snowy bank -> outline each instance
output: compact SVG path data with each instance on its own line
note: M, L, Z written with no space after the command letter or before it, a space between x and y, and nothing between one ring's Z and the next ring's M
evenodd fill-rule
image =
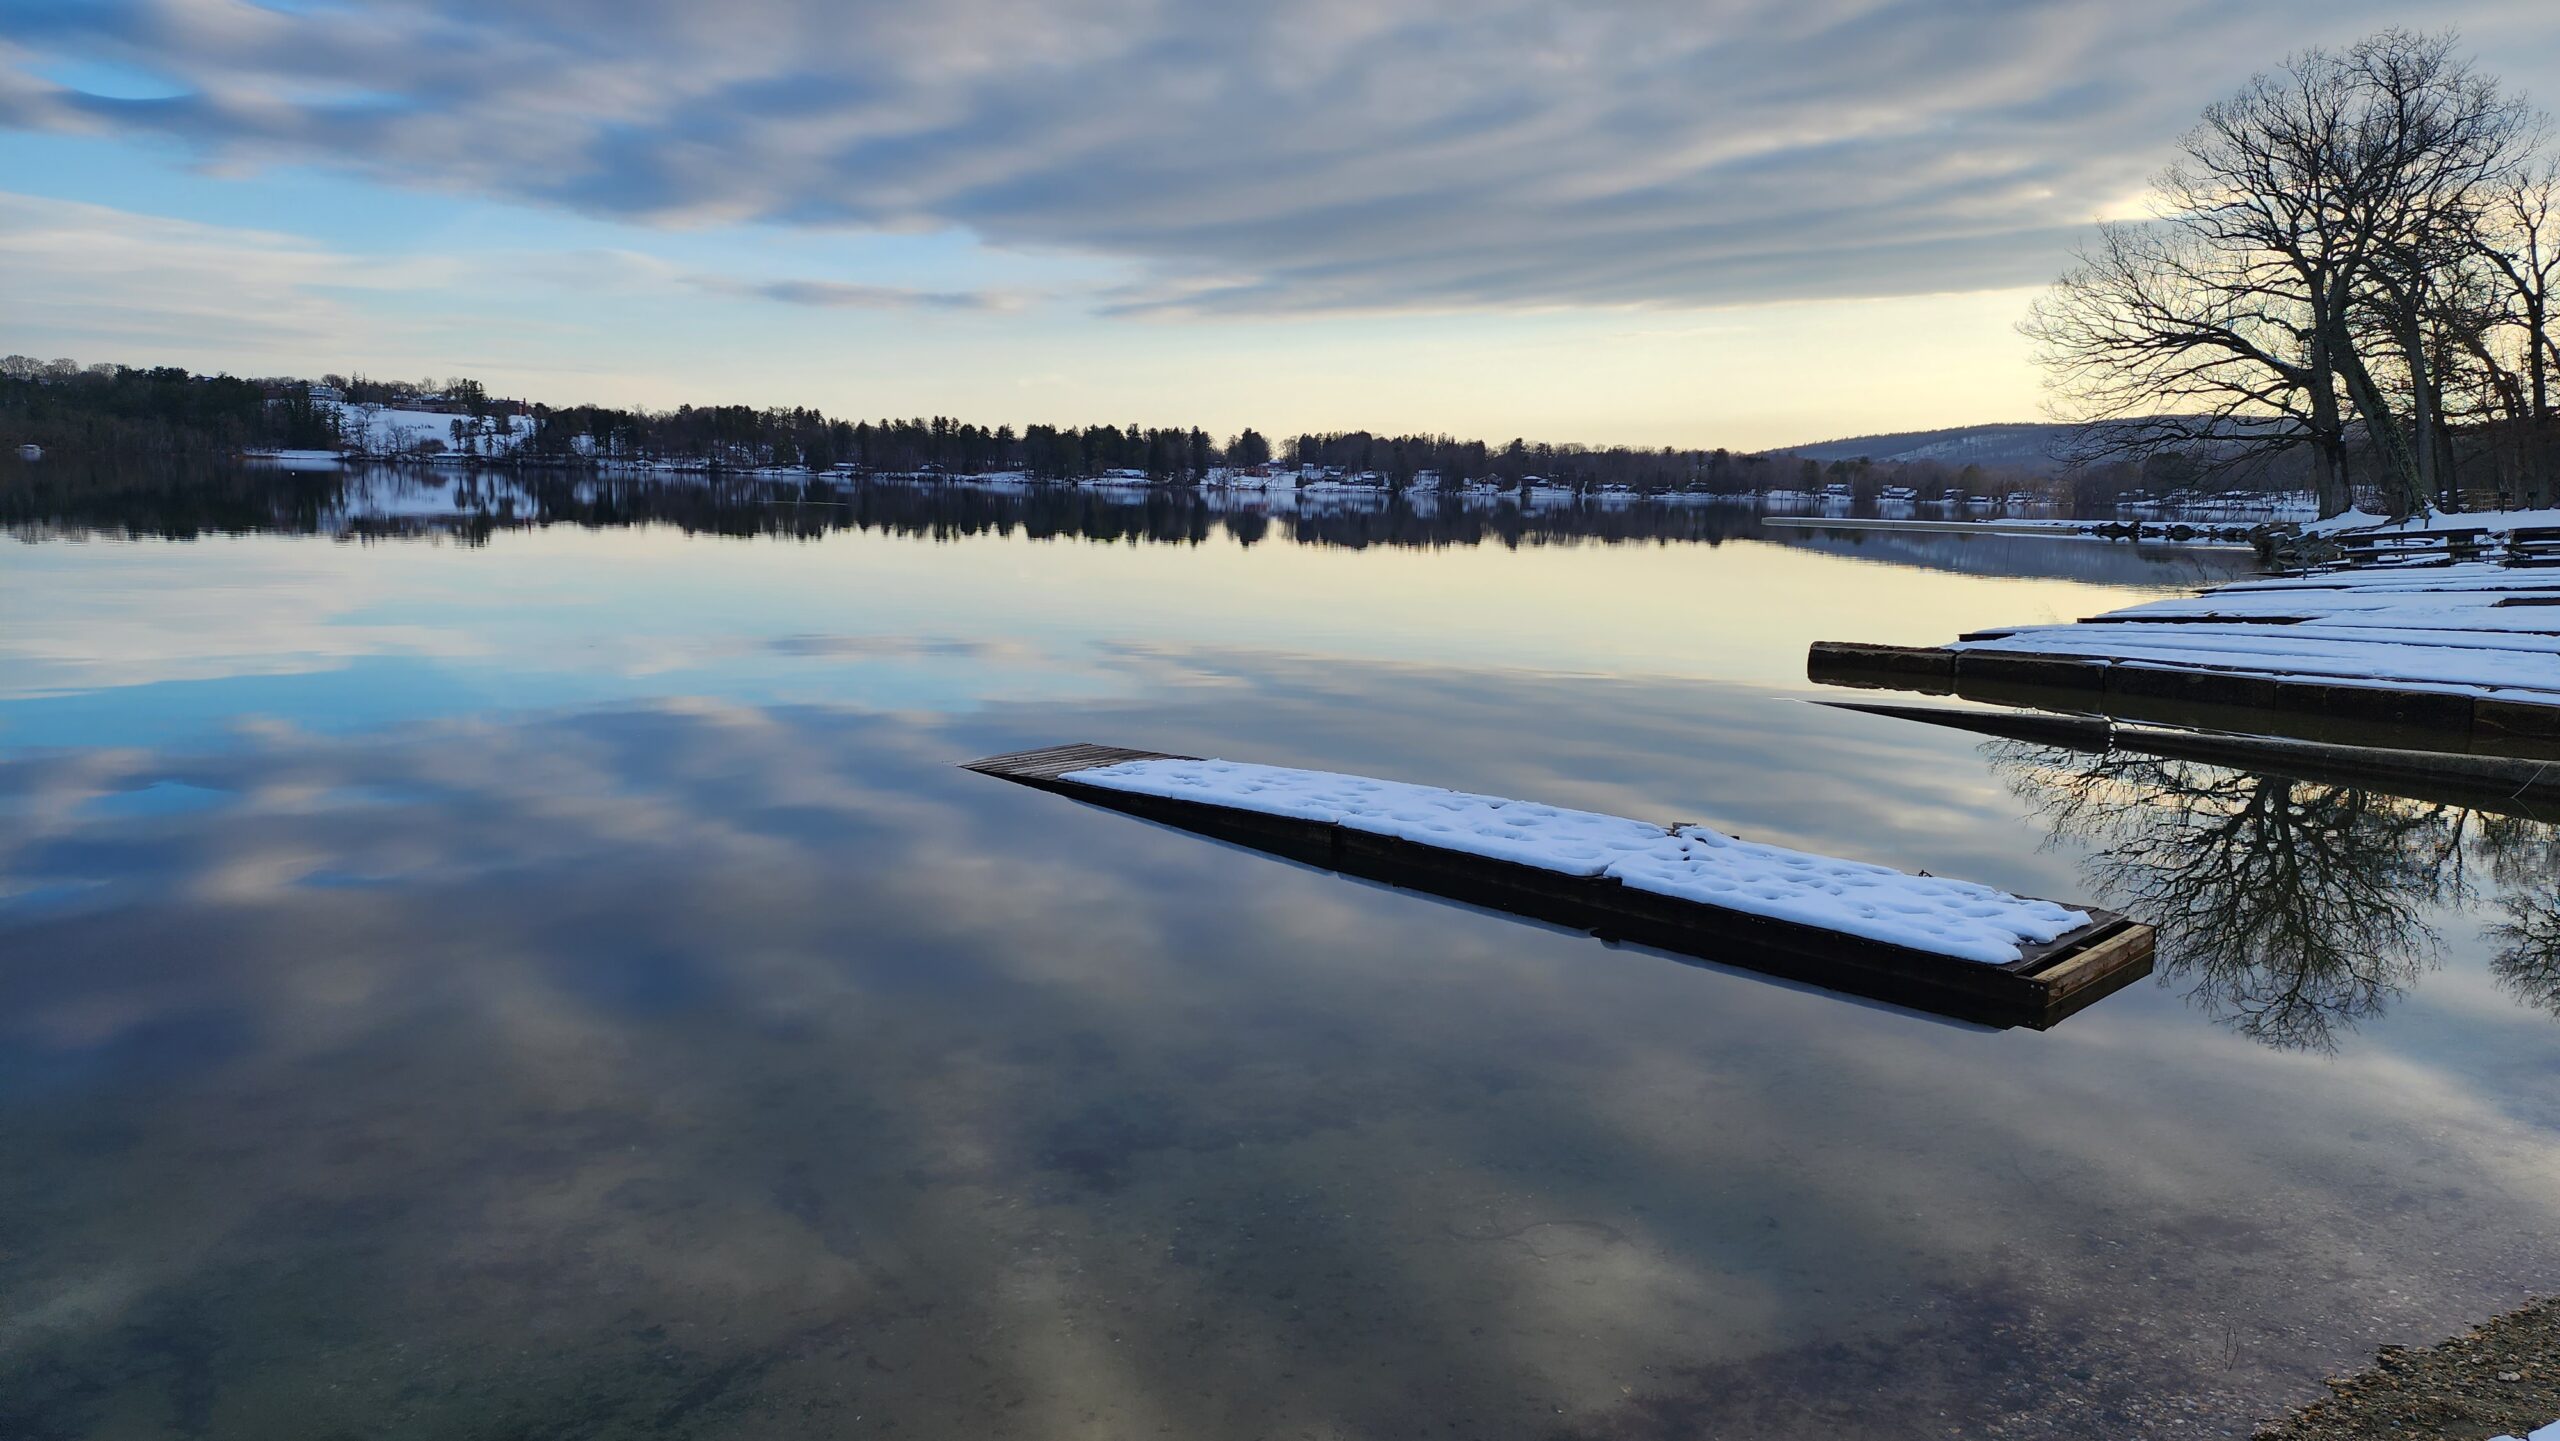
M2350 536L2414 537L2475 530L2497 537L2516 530L2560 527L2560 508L2466 512L2431 511L2397 520L2358 509L2302 525L2303 534L2343 538Z
M389 408L377 404L323 401L316 403L335 412L343 443L350 450L364 455L385 456L425 453L450 454L458 458L489 458L510 455L535 432L538 422L532 415L474 417L440 412Z

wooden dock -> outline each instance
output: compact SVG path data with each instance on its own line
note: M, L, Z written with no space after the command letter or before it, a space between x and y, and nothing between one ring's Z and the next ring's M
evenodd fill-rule
M1808 675L1818 683L1956 695L1970 700L2093 713L2134 721L2279 735L2334 744L2560 760L2560 581L2547 572L2478 563L2388 567L2247 582L2059 624L1981 631L1936 648L1817 642L1808 654Z
M2126 541L2245 546L2258 523L2137 520L2071 521L2044 519L1947 519L1764 515L1759 524L1773 528L1961 534L2056 539L2100 539Z
M1074 772L1132 761L1197 758L1081 743L997 756L968 763L964 768L1335 872L1664 951L1984 1025L2046 1028L2152 972L2154 930L2115 913L2081 905L2092 922L2003 965L1967 960L1638 890L1609 877L1583 877L1315 821L1131 792L1076 781Z

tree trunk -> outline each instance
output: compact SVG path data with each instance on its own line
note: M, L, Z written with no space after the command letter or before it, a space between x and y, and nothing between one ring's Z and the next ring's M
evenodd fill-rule
M2525 337L2530 381L2530 406L2525 419L2521 441L2524 472L2522 486L2526 506L2545 507L2553 502L2553 427L2549 390L2550 353L2546 295L2538 291L2529 295L2526 304L2527 333Z
M2311 348L2309 398L2316 466L2313 480L2320 518L2327 519L2351 510L2354 500L2344 441L2344 429L2325 337L2314 336Z
M2383 505L2396 519L2422 513L2427 505L2427 493L2421 486L2416 458L2407 436L2380 389L2351 347L2338 346L2339 372L2380 460Z

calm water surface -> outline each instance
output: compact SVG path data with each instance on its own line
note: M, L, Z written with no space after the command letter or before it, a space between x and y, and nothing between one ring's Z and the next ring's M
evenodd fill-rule
M0 490L0 948L0 1436L1799 1437L2237 1435L2384 1341L2424 1342L2560 1283L2560 848L2547 825L2220 770L2036 751L1803 704L1803 648L1824 637L1926 643L1992 624L2067 618L2237 573L2246 555L2047 541L1767 531L1733 508L1290 512L1165 499L473 482L473 492L391 476L68 478L35 467ZM2048 1033L1979 1031L1318 874L954 770L974 755L1077 739L1373 773L1719 827L1764 840L2127 908L2164 925L2162 974Z

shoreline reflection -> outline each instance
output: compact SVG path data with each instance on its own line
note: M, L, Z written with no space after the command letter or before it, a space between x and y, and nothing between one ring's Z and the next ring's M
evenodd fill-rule
M0 467L0 528L26 541L104 537L188 540L211 534L274 533L370 540L436 539L483 547L509 531L555 526L588 528L667 527L692 535L807 541L853 530L947 543L995 535L1093 543L1195 546L1223 540L1245 549L1268 543L1355 550L1655 544L1716 546L1743 539L1879 564L2156 589L2169 577L2202 587L2256 571L2245 548L2138 545L2065 537L1764 528L1763 515L1877 516L1878 505L1701 494L1512 495L1216 490L826 477L670 476L359 465L324 471L121 461Z

